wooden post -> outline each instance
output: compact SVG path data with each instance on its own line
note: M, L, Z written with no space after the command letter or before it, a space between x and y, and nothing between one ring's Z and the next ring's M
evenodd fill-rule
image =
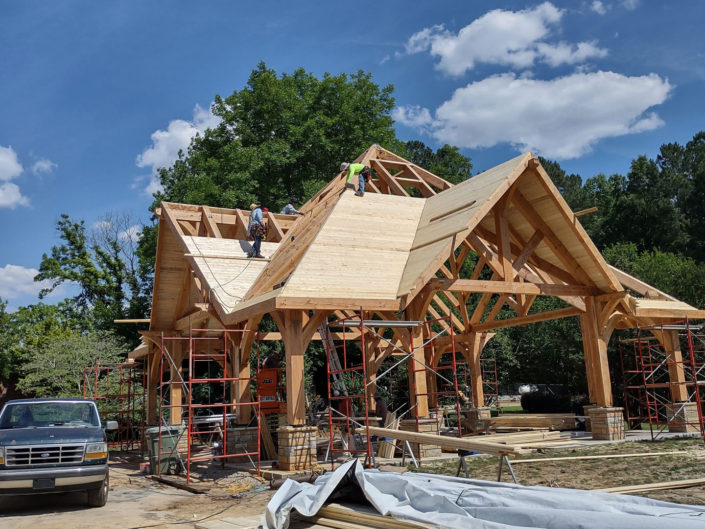
M173 340L170 353L176 369L170 363L170 398L169 402L172 407L170 409L170 424L175 425L181 424L182 420L182 409L180 406L183 402L183 387L181 383L181 379L183 374L182 363L184 356L183 340Z
M287 310L280 314L278 320L282 323L280 330L285 347L286 363L287 409L287 423L292 426L305 424L305 393L304 370L304 353L307 345L303 331L303 311L297 310Z
M483 333L471 333L464 335L462 344L459 340L455 342L459 348L468 364L470 372L473 403L473 407L482 407L485 405L480 357L485 346L495 335L494 333L481 332Z
M159 378L160 374L159 369L159 357L151 344L150 346L151 353L148 357L147 362L147 381L146 424L149 426L158 424L157 418Z
M411 340L411 346L414 351L412 356L407 361L407 367L409 374L409 383L410 406L416 406L414 413L416 417L428 417L429 413L427 390L427 381L426 372L423 365L426 363L425 353L425 349L422 345L424 339L423 326L418 326L410 328Z
M592 295L585 298L586 312L580 315L580 321L586 367L588 374L588 381L592 380L590 391L590 402L603 407L612 407L612 400L611 381L607 353L607 345L613 328L600 329L598 324L599 318L599 307Z
M678 332L674 330L668 330L661 332L654 332L654 334L662 344L668 357L668 367L671 397L673 402L685 402L689 400L684 368L683 359Z

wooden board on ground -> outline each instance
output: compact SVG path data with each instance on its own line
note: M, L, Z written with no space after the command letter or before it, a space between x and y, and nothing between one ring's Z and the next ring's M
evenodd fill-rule
M620 494L630 494L658 490L667 490L692 487L705 485L705 479L700 478L696 479L692 479L675 481L661 482L637 485L632 485L599 489L594 489L597 491L604 492L608 492Z
M642 453L620 454L612 454L585 456L559 457L524 459L511 460L513 465L521 463L540 463L552 461L573 461L603 459L630 458L641 457L648 457L679 454L684 455L688 453L684 451L666 451L662 452L650 452Z
M437 446L443 446L470 451L475 451L495 455L521 455L530 451L523 449L510 445L476 439L460 438L424 433L408 432L399 430L395 431L391 431L383 428L373 427L369 427L370 435L393 437L401 441L406 441Z
M329 504L323 506L314 517L306 517L296 514L294 519L298 521L307 521L316 524L315 526L302 526L312 528L318 526L328 527L339 529L376 528L387 529L420 529L429 527L428 525L397 520L389 516L382 516L372 509L361 506L350 507L339 504Z

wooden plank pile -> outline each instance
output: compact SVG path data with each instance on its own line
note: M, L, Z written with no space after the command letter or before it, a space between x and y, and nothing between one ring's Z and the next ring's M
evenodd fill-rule
M493 442L504 443L518 448L529 449L545 449L579 443L573 440L570 434L557 431L552 431L544 430L542 431L521 432L500 434L493 434L485 436L474 436L469 438L474 439L486 439Z
M359 506L353 508L339 504L328 504L321 508L315 517L305 517L295 514L292 520L291 529L349 529L370 528L393 529L424 529L432 526L423 524L401 521L388 516L382 516L370 509L365 509Z
M476 437L472 438L458 438L427 433L422 433L403 431L399 430L395 431L383 428L375 427L369 427L369 431L370 435L389 437L395 438L400 441L408 441L411 443L416 443L448 447L472 452L472 451L495 455L520 455L528 453L530 451L519 446L510 445L505 442L492 440L487 440Z
M551 430L575 430L577 415L570 413L551 413L538 415L534 414L509 414L491 418L491 426L496 429L507 428L547 428Z

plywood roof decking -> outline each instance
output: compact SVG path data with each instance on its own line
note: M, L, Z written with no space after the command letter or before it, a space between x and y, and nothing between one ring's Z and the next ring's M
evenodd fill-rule
M676 301L656 299L649 299L631 298L631 303L635 316L640 317L653 317L660 318L664 317L679 318L701 318L705 317L705 311L697 309L682 301Z
M344 174L338 175L301 208L305 216L278 218L280 243L263 243L262 253L272 260L253 260L244 258L251 244L233 237L243 237L249 212L188 205L164 204L166 219L161 214L151 329L169 329L188 309L194 299L211 302L223 324L229 325L278 309L365 310L403 310L444 265L463 240L483 254L494 269L505 266L522 255L517 266L523 281L588 287L594 295L622 290L622 285L648 296L673 298L607 265L532 153L526 153L454 186L375 145L357 159L374 167L381 177L363 198L344 188ZM653 306L636 300L631 308L632 315L664 318L705 316L705 312L683 304ZM586 310L581 297L561 297L581 310ZM409 187L422 190L426 198L408 197ZM196 289L189 267L201 281ZM219 230L210 227L206 219L213 219ZM495 232L498 228L504 235L503 244Z
M529 152L482 173L427 199L398 292L400 296L409 293L422 275L427 272L436 258L451 241L454 235L466 229L471 229L481 221L501 195L521 173L532 156Z
M205 279L211 302L219 304L225 313L232 312L236 305L241 302L246 293L257 278L267 266L268 261L259 259L247 259L247 253L251 250L250 242L233 239L224 239L205 237L185 236L183 239L188 248L201 276ZM262 242L261 253L266 258L270 258L279 247L279 243Z
M287 282L281 295L290 297L311 296L323 298L396 299L398 287L425 203L424 199L369 193L362 197L355 196L352 190L347 190L342 195Z

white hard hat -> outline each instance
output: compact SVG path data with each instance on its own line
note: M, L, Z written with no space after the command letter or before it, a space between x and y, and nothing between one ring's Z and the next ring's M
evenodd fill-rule
M347 170L350 164L346 162L342 162L340 166L340 171L344 171Z

